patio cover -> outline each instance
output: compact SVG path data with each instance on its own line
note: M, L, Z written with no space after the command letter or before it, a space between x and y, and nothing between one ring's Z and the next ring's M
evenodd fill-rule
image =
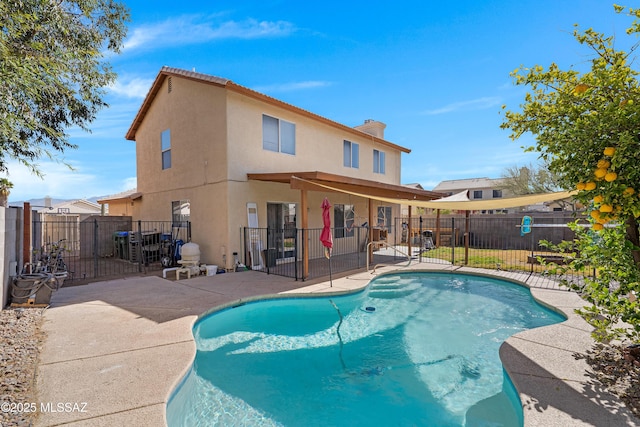
M546 193L499 199L479 200L464 200L460 192L456 195L443 198L431 201L425 201L397 198L382 197L374 195L345 190L327 185L305 180L296 176L292 176L292 182L296 180L308 183L328 190L350 194L356 196L373 199L389 203L399 204L400 203L418 207L437 209L462 210L467 211L476 210L499 209L531 205L538 203L559 200L569 198L576 194L576 191Z

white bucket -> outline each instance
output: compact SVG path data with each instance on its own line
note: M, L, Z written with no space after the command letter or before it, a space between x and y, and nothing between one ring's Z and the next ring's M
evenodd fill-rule
M217 274L218 265L207 265L206 268L206 275L208 276L212 276Z

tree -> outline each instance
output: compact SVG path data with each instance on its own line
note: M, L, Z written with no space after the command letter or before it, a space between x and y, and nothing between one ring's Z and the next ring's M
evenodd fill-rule
M521 196L522 195L536 194L560 191L561 189L558 183L559 179L556 175L550 171L548 165L544 164L537 166L530 164L526 166L519 166L507 167L503 172L501 176L501 182L497 187L513 195ZM564 209L568 207L574 208L574 203L570 201L560 200L556 202Z
M42 175L34 161L44 156L52 158L66 149L77 148L68 139L67 128L76 126L86 131L100 109L106 106L104 100L105 88L114 81L116 76L108 62L104 60L106 54L119 51L126 33L126 22L129 18L128 8L114 0L3 0L0 4L0 113L0 172L8 172L7 160L14 159L29 167L34 174Z
M594 51L589 70L582 72L572 69L563 72L555 63L546 68L537 65L532 68L519 68L512 73L516 84L530 87L520 111L506 111L502 127L512 131L511 138L516 139L528 131L535 136L535 145L526 150L539 152L541 159L549 164L550 171L558 176L560 187L577 189L576 198L588 207L592 229L578 234L577 244L581 250L573 266L580 267L589 264L596 267L598 275L581 288L584 298L594 305L581 313L597 328L597 335L601 340L622 336L636 341L640 340L640 306L636 299L640 289L640 256L638 218L640 214L640 199L637 192L640 188L640 90L637 71L633 69L630 55L638 45L634 45L628 53L614 48L614 38L589 29L582 32L576 27L573 34L577 41ZM636 19L626 33L631 34L639 31L640 10L614 6L616 13L626 13ZM632 326L624 331L615 328L620 319Z
M13 188L13 185L8 179L4 178L0 178L0 206L4 207L8 207L8 197L10 193L11 188Z

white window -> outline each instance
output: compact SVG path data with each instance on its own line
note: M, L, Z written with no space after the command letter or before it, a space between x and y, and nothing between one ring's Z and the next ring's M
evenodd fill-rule
M473 193L473 198L476 199L481 199L483 198L483 194L482 190L474 190Z
M343 151L344 167L359 168L359 144L344 140L343 147Z
M170 130L168 129L161 133L161 137L162 169L166 169L171 168L171 143Z
M295 155L295 147L296 143L295 132L295 124L289 122L265 115L263 115L263 149L278 152Z
M385 152L373 149L373 171L374 173L385 174Z
M335 229L334 238L354 237L354 222L355 218L354 207L353 205L336 204L334 207L334 221Z
M190 200L180 200L178 201L172 201L171 208L172 206L172 219L173 227L187 227L187 225L190 220Z
M377 223L377 227L384 228L389 232L391 232L392 212L392 208L387 206L378 206Z

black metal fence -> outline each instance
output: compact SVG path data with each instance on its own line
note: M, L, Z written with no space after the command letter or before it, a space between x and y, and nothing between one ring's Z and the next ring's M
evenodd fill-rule
M308 251L308 267L306 279L327 276L331 273L337 273L364 268L367 262L368 227L355 227L348 228L332 228L333 244L330 256L328 256L320 240L322 229L287 229L243 228L244 254L244 264L250 268L268 273L299 279L303 279L303 263L305 258L304 250ZM371 263L378 263L396 262L400 259L407 259L398 254L388 255L375 250Z
M76 217L36 220L32 224L32 257L24 266L26 272L41 259L46 258L48 248L56 243L63 248L62 256L68 272L67 281L79 283L100 278L115 277L158 270L176 263L176 249L183 242L188 242L190 238L190 224L186 223L177 224L159 221L132 221L127 217L96 216L83 220Z
M539 244L542 239L557 243L575 238L574 234L567 224L576 220L572 216L553 214L533 214L527 231L522 228L523 215L497 215L445 216L438 218L434 215L410 218L396 218L392 225L394 241L385 240L384 233L379 236L375 233L374 241L383 240L384 245L373 242L374 250L370 265L394 263L406 260L406 254L424 262L548 274L551 270L541 260L561 264L566 262L566 255L553 253ZM78 283L100 279L157 271L176 264L177 249L181 243L190 241L190 224L155 221L133 221L128 217L95 216L84 220L73 218L48 219L33 222L32 231L33 263L47 254L41 252L60 240L64 249L63 256L69 274L67 280ZM297 279L321 277L366 267L369 231L367 227L332 228L333 246L329 259L320 240L321 229L294 229L243 228L240 260L250 269ZM307 276L303 277L305 251L308 251Z
M544 240L555 244L575 238L575 234L567 225L576 220L575 216L553 213L529 214L529 222L523 227L523 214L472 215L468 218L458 215L449 215L438 218L434 215L411 218L396 218L393 225L394 242L375 236L374 241L383 240L383 244L374 244L373 258L369 260L370 264L393 263L406 260L405 254L423 262L534 273L547 275L554 274L553 266L568 263L567 254L554 253L539 243ZM327 276L330 268L333 273L365 268L367 260L368 228L354 226L353 229L333 228L333 250L329 261L319 238L322 229L289 229L277 230L262 228L245 228L243 232L244 250L244 264L255 270L301 279L303 274L304 250L308 250L308 278ZM574 275L576 280L581 280L582 272L568 272ZM308 245L302 245L306 238Z
M567 224L576 221L576 217L571 215L547 214L529 214L471 215L467 218L463 216L445 216L438 218L432 215L415 218L396 218L395 225L397 229L395 245L406 246L412 245L412 252L423 261L482 268L549 274L553 274L553 264L566 264L571 254L554 253L540 243L546 241L554 244L575 239L575 234ZM578 280L582 277L582 273L573 272Z

